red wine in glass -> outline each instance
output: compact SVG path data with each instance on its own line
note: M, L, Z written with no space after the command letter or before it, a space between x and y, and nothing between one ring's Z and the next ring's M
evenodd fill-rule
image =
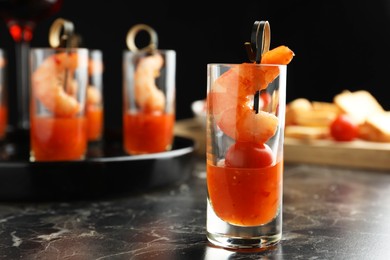
M0 15L7 25L10 34L15 42L16 48L16 63L17 103L17 123L16 130L29 130L29 76L28 59L30 43L32 39L35 26L42 20L49 17L58 12L62 5L63 0L0 0Z

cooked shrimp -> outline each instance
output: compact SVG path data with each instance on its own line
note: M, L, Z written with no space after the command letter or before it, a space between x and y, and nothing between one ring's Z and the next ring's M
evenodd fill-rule
M232 105L228 104L225 105L225 109L218 114L214 114L217 123L221 130L228 136L238 141L245 142L250 142L265 143L273 136L274 136L278 128L279 120L274 114L264 111L260 111L256 114L253 109L252 102L248 96L245 102L238 98ZM217 98L225 98L222 95ZM226 99L228 99L226 95Z
M293 51L285 45L281 45L263 54L263 55L261 63L264 64L281 64L285 65L289 64L295 55Z
M5 68L6 62L5 58L1 57L0 58L0 68L1 70L4 66Z
M98 89L94 86L93 85L89 85L87 89L87 104L92 105L96 105L101 103L102 99L101 94Z
M211 114L213 114L217 124L224 133L237 141L265 143L276 133L279 122L277 116L272 113L259 110L256 114L253 109L253 96L255 92L267 88L270 83L279 75L279 68L270 66L260 67L252 66L247 63L243 63L232 68L223 74L214 82L213 91L209 94ZM288 64L292 59L294 54L287 46L280 46L265 53L261 63L274 64Z
M62 53L60 54L56 54L49 57L32 73L32 88L33 94L46 108L57 116L64 117L68 117L77 114L82 107L74 96L77 90L77 82L73 79L73 75L78 63L77 58L77 54L68 54Z
M141 58L137 66L135 73L135 98L137 103L140 108L146 111L160 111L164 110L165 104L165 96L163 92L156 86L155 80L159 75L164 62L163 57L157 53L152 55Z
M89 75L98 74L102 74L104 69L104 66L102 62L103 61L90 59L88 62L88 73Z

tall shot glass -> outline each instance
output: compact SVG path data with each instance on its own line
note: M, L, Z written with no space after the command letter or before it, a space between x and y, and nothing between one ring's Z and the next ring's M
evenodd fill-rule
M234 249L265 248L277 244L282 236L283 159L284 128L285 120L286 65L271 65L248 63L242 64L208 64L207 69L207 184L208 191L207 204L207 237L210 242L218 246Z
M123 56L123 71L124 75L123 88L123 132L124 148L125 152L132 155L164 152L171 149L174 137L175 109L175 82L176 60L176 52L173 50L154 50L153 52L145 51L124 51Z
M87 86L88 82L88 50L83 48L34 48L30 50L31 73L30 121L30 161L52 161L75 160L84 159L87 149L87 132L85 114Z

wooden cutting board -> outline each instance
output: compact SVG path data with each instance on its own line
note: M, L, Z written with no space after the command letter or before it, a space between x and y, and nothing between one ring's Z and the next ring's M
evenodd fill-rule
M303 163L327 165L351 167L356 168L382 170L390 170L390 143L383 143L369 142L361 140L357 140L352 142L338 142L330 140L313 140L307 141L290 138L286 138L284 144L285 162L298 163Z
M330 140L313 140L307 141L290 138L286 138L284 146L284 158L286 163L301 163L348 167L355 168L381 170L390 170L390 143L384 143L368 142L360 140L349 142L337 142ZM200 125L198 121L193 118L178 120L175 125L175 134L194 139L197 144L195 149L198 154L205 155L206 147L206 138L205 129Z

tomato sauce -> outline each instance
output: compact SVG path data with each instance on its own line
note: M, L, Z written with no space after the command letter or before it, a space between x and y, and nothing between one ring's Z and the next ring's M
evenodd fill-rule
M234 168L223 166L217 166L207 163L207 183L209 198L216 215L223 220L231 224L241 226L256 226L266 224L275 218L278 212L282 193L282 182L283 164L282 160L275 165L263 168Z
M31 137L31 146L33 154L36 161L77 160L78 160L83 158L87 150L86 121L84 117L59 118L47 117L40 117L36 116L32 117L30 133Z
M174 114L152 113L147 113L142 112L134 114L128 113L124 115L124 149L129 154L140 154L162 152L170 149L173 139L173 131L175 118Z

